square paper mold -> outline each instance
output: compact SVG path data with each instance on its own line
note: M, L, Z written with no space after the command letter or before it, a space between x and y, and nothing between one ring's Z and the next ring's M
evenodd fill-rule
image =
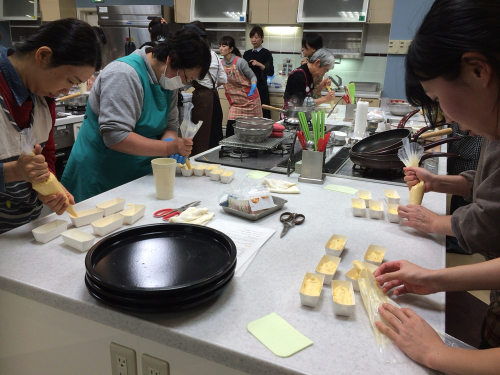
M370 218L375 219L381 219L383 215L383 209L384 211L383 202L381 201L370 200L369 207L369 214Z
M359 275L358 270L354 267L344 274L346 275L345 276L346 280L352 282L353 286L353 289L358 292L359 292L359 286L358 281ZM367 269L373 274L376 270L378 268L376 265L366 262L362 262Z
M226 169L220 176L220 181L223 183L229 183L233 180L235 172L234 170Z
M92 208L94 209L90 209L81 211L77 211L78 217L75 217L71 215L69 215L70 219L72 223L75 227L79 227L87 225L101 218L103 218L104 214L104 209L98 208Z
M400 200L400 196L396 190L390 189L385 189L383 190L388 204L399 204Z
M218 168L210 172L210 179L214 181L220 181L221 175L225 170L221 168Z
M369 202L372 198L371 192L369 191L358 190L358 198L366 200L365 201L366 207L368 207L369 206Z
M331 256L340 257L345 247L348 237L336 234L333 234L328 241L325 246L325 250L326 254ZM340 246L335 246L339 244L343 245L342 246L343 247L339 248Z
M201 163L199 164L193 165L193 171L195 176L204 176L207 165L203 163Z
M100 236L104 236L113 231L118 229L123 226L124 218L121 214L113 214L103 218L91 223L95 234Z
M194 172L193 168L189 169L181 169L181 174L185 177L189 177L193 175L194 173Z
M319 274L315 273L306 273L302 282L300 289L300 297L302 305L313 307L315 307L319 299L324 281L324 275ZM305 286L306 280L312 279L310 278L314 278L318 280L318 293L313 295L307 294L305 292Z
M124 223L127 224L132 224L134 223L142 217L144 216L145 210L146 205L137 204L133 204L128 208L121 212L120 213L124 218Z
M108 216L123 210L125 205L125 199L119 198L115 198L110 200L96 205L97 209L98 208L104 209L104 216Z
M211 172L215 170L221 166L218 164L211 164L207 166L206 165L205 172L205 176L210 177L211 177Z
M364 199L356 198L351 198L351 201L353 216L361 217L365 215L366 204Z
M78 229L72 229L62 233L61 235L64 241L64 243L82 252L88 251L94 243L95 237L89 234Z
M324 284L328 285L330 284L335 273L341 260L341 258L334 256L328 255L324 255L319 262L315 270L315 272L319 274L324 275ZM332 270L328 270L322 269L325 265L326 264L330 262L333 262L333 264L335 268Z
M390 222L395 223L400 223L401 219L397 213L397 212L398 204L388 204L388 218ZM395 211L396 213L392 213Z
M177 163L176 166L176 173L177 175L181 175L181 172L183 164Z
M386 248L381 246L374 245L370 245L365 253L364 257L364 261L368 262L377 266L379 266L382 262L386 252ZM374 260L375 259L371 257L375 257L376 255L378 258Z
M332 296L334 303L334 312L336 315L351 316L354 311L355 307L355 301L353 285L350 281L336 280L332 280L331 287L332 285ZM337 287L341 287L346 288L349 292L351 296L352 304L344 304L340 302L335 301L334 295L334 291Z
M68 222L64 220L55 220L36 228L32 230L33 234L37 242L45 243L50 241L54 239L67 229Z

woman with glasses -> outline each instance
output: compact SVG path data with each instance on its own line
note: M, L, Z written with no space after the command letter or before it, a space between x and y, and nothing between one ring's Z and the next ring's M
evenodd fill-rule
M76 203L146 175L152 173L151 160L156 157L177 155L178 162L189 155L193 144L192 140L178 137L178 127L177 90L195 79L203 78L209 69L210 61L210 53L206 44L193 32L186 30L180 30L173 36L153 47L147 46L109 64L98 77L92 89L83 122L63 175L62 179L74 196Z

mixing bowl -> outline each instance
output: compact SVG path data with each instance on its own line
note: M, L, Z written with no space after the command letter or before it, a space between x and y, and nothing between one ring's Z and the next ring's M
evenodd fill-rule
M233 125L236 137L243 142L259 143L263 141L271 135L273 128L274 120L269 119L265 118L253 117L248 118L235 118L235 124Z

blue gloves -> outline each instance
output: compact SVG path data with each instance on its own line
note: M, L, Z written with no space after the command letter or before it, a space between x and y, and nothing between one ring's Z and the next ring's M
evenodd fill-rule
M248 97L250 97L255 93L256 87L256 83L252 83L251 86L250 93L249 91Z
M186 159L187 158L183 156L178 154L173 154L167 157L174 159L175 159L177 163L181 164L185 164ZM173 138L166 138L168 139L164 139L164 141L168 142L169 141L173 141Z

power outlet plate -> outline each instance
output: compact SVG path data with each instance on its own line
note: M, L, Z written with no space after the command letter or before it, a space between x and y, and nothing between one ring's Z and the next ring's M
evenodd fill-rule
M410 40L390 40L389 43L388 50L388 54L407 54L408 48L410 45L412 41Z
M137 375L137 371L136 356L135 350L112 342L110 345L111 365L112 371L112 375Z
M147 354L141 354L142 370L142 375L170 375L169 368L169 364L165 361L151 356Z

